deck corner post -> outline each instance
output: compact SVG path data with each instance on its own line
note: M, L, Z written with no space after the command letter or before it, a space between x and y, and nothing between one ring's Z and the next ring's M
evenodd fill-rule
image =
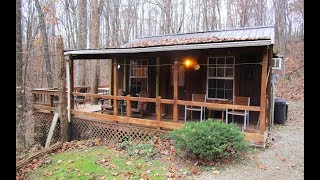
M261 75L261 87L260 104L260 112L259 121L260 119L259 126L259 130L260 134L264 134L266 122L265 123L266 115L266 82L267 78L268 54L268 50L266 46L263 50L262 68Z
M58 36L57 44L57 48L59 55L59 61L58 86L59 106L58 111L60 122L60 129L61 129L60 133L61 141L65 142L71 139L72 138L68 137L69 133L68 132L71 119L71 96L72 90L71 86L70 67L70 60L65 60L65 57L63 51L63 41L61 36ZM66 78L67 76L68 93L68 97L66 97Z

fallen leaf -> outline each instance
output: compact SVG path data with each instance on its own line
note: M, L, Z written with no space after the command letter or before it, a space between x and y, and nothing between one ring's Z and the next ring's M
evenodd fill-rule
M201 172L198 168L192 167L191 170L192 173L196 175L199 175Z
M128 165L133 165L133 162L129 161L124 164Z
M217 170L215 170L211 172L214 174L219 174L221 172Z
M62 161L63 160L58 160L57 162L59 165Z
M67 163L73 163L75 161L72 160L68 160Z
M279 159L282 161L286 161L286 159L282 157L282 158Z
M266 166L261 163L258 163L256 164L259 169L266 170Z
M166 176L170 178L176 177L175 176L175 174L173 173L168 172L164 175Z
M140 163L136 165L137 169L140 169L142 165L142 163L141 165Z
M114 176L118 176L120 174L118 172L117 172L110 173Z

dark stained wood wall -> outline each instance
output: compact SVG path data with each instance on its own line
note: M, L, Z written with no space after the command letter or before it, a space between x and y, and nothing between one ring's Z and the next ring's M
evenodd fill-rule
M252 65L246 65L242 63L256 63L261 62L262 56L262 47L244 47L242 48L230 48L216 49L198 50L182 51L168 52L146 53L140 53L121 56L118 56L118 62L124 63L123 59L126 58L126 64L130 64L130 59L149 59L149 64L156 65L156 57L160 56L160 65L159 93L162 98L169 99L173 99L173 87L169 84L173 81L170 70L170 66L174 64L174 58L178 58L179 62L183 64L186 58L192 59L194 63L200 64L200 70L194 70L193 66L185 69L185 86L179 88L179 99L187 100L191 100L192 94L195 93L206 93L207 73L207 58L210 56L235 56L235 96L250 96L251 100L251 105L260 105L260 97L261 65L254 64ZM155 97L156 79L156 66L149 66L149 89L151 97ZM118 87L123 88L123 67L122 65L118 73ZM163 112L169 115L172 114L172 105L163 105ZM129 66L126 66L127 83L126 84L128 90L129 88L129 75L130 71ZM184 114L184 107L179 107L179 120ZM252 113L250 119L257 119L258 113ZM153 112L155 109L153 106Z

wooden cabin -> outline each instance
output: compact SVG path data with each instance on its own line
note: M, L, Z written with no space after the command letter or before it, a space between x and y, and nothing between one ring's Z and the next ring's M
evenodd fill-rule
M258 144L264 144L266 137L266 130L271 121L270 105L271 99L270 83L272 71L271 64L273 55L274 29L271 25L263 27L253 27L178 34L144 37L138 38L118 48L79 50L68 51L64 52L67 70L68 92L69 118L78 116L133 125L162 129L172 129L181 128L186 121L199 121L201 116L205 118L217 118L225 121L237 123L242 129L248 140ZM89 59L95 59L112 61L112 80L109 94L95 94L74 92L73 79L73 61L84 61ZM93 97L106 100L111 109L111 113L105 113L98 111L92 112L84 111L74 108L73 96ZM139 102L147 103L146 113L142 118L133 111ZM244 129L244 116L226 115L233 110L242 110L248 112L248 120ZM249 103L235 104L235 97L249 97ZM193 115L191 119L191 111L185 111L190 106L197 108L202 107L202 111L192 111ZM200 94L205 98L198 102L194 97ZM148 96L139 97L139 93L143 91L148 92ZM119 112L119 103L125 104ZM123 90L124 94L118 95L119 89Z

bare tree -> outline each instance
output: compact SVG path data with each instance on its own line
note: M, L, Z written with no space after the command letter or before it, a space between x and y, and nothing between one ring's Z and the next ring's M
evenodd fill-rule
M79 20L79 30L77 33L77 47L80 49L86 49L87 47L87 0L82 0L80 1L79 2L78 14ZM86 74L85 61L78 61L77 64L77 71L76 69L77 75L77 84L81 86L85 86L85 78Z
M48 36L46 29L46 24L44 19L44 15L41 9L41 7L39 3L39 0L35 0L35 4L38 14L39 18L39 22L40 26L42 39L43 43L43 50L44 50L43 54L44 58L43 56L45 62L46 72L47 77L48 87L53 87L53 83L51 65L49 53Z
M99 38L99 17L98 0L92 0L92 15L91 28L90 32L91 34L90 43L90 47L93 48L98 48ZM98 81L99 77L98 68L98 60L92 60L91 67L92 71L91 86L91 93L95 93L94 94L98 93ZM98 99L96 98L91 98L91 104L98 104Z
M275 46L283 55L285 52L285 45L286 27L286 10L288 2L288 0L277 1L273 0L275 12Z
M20 147L24 147L26 142L25 134L26 130L25 123L26 123L26 119L24 114L25 110L24 96L23 87L22 68L23 64L22 59L22 41L21 20L21 0L17 0L16 3L16 119L17 139L17 145Z

